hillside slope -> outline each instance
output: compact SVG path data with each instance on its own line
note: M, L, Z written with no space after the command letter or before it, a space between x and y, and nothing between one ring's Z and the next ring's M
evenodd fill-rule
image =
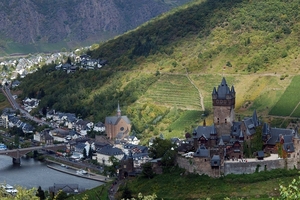
M90 119L103 121L105 116L114 114L118 100L121 105L123 113L129 116L133 123L133 130L145 138L162 133L167 137L178 136L183 137L184 133L190 131L206 117L206 123L211 124L211 117L207 116L211 110L211 94L213 87L218 85L224 75L229 86L234 85L237 93L236 108L237 114L242 117L251 115L256 108L260 117L272 121L277 116L269 116L269 112L281 98L295 76L299 74L299 18L300 14L298 9L300 2L295 0L287 2L276 0L261 1L257 0L249 1L235 0L231 1L217 0L196 0L158 18L149 21L138 28L100 45L99 49L89 53L95 58L103 58L109 60L109 65L98 71L80 71L66 76L65 72L53 71L54 66L48 66L22 80L21 88L24 92L23 96L35 96L42 87L45 92L45 96L41 102L40 108L47 107L62 111L74 112ZM275 126L286 126L288 122L280 123Z
M156 16L188 1L188 0L163 1L159 0L141 0L137 1L131 0L90 1L86 0L66 0L62 1L56 0L47 1L33 0L27 0L21 1L15 0L9 1L5 0L0 2L0 33L1 37L0 42L0 53L26 53L32 51L41 51L53 48L59 50L63 47L67 48L86 43L98 42L112 37L134 28Z

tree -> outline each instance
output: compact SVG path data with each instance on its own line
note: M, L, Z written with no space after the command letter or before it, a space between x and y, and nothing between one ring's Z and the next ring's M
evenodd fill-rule
M162 158L162 165L165 166L170 166L174 165L177 152L176 153L175 148L176 146L170 140L166 140L159 138L155 138L152 145L149 150L150 154L150 158L151 157L155 159L158 158Z
M88 158L90 158L91 159L93 155L92 149L91 146L89 147Z
M122 199L131 199L132 197L131 191L128 189L127 185L126 185L122 193Z
M86 148L83 148L83 158L86 159L87 157L87 153Z
M19 147L20 140L19 142L20 138L18 134L16 136L15 134L14 141L15 147Z
M175 148L170 148L172 149L167 150L163 156L162 159L162 165L165 166L169 167L170 166L174 166L175 162L176 154L178 153L173 149Z
M279 199L286 200L298 200L300 196L300 177L296 180L297 179L293 179L292 183L291 183L287 186L280 185L280 195Z
M151 195L147 195L143 196L140 192L138 195L138 198L137 199L133 198L129 199L132 200L156 200L157 199L157 195L155 193ZM128 200L126 199L121 199L124 200Z
M54 196L53 200L63 200L67 199L68 195L67 193L61 190L59 190L57 194Z
M149 149L150 155L150 157L154 158L154 159L163 157L167 150L171 150L171 148L175 148L175 146L170 140L166 140L159 138L155 138L153 141L153 143Z
M144 177L151 179L154 177L154 174L151 163L149 162L148 162L142 165L142 173Z
M109 158L109 162L113 165L109 166L105 166L104 171L105 174L110 174L108 175L112 176L116 175L116 172L119 164L119 160L116 157L112 156L110 157Z
M36 189L34 188L27 190L21 187L17 187L16 189L18 190L17 194L15 196L11 195L8 195L7 192L3 191L5 190L1 188L0 191L0 199L3 200L39 200L39 197L36 196Z
M45 194L43 190L42 191L41 186L39 186L37 190L36 196L40 198L40 200L44 200L45 198Z

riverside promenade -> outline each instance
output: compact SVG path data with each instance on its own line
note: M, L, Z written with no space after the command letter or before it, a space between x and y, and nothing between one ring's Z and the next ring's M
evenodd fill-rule
M109 179L106 177L105 176L90 172L89 170L87 174L79 174L75 172L78 170L80 170L80 168L78 168L64 164L65 168L62 168L61 165L62 163L57 162L52 160L47 159L46 161L48 162L47 167L48 167L55 170L72 175L79 177L88 179L102 182L106 183L111 181L113 180Z

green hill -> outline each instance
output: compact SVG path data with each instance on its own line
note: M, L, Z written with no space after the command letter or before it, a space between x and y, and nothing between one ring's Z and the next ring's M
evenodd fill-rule
M213 123L210 116L211 108L211 94L213 87L220 83L222 76L226 76L227 84L234 85L237 93L236 106L237 115L244 116L252 115L253 109L257 109L259 116L267 120L273 120L276 126L286 126L289 122L276 121L276 116L270 116L269 111L273 115L285 115L300 118L297 106L297 97L293 101L295 112L289 112L285 114L279 111L285 106L283 97L288 98L298 81L300 56L299 51L299 6L300 2L295 0L286 1L274 0L261 1L257 0L250 1L236 0L231 1L221 0L195 0L156 18L131 31L99 45L99 48L88 53L94 58L108 59L109 65L100 70L94 71L85 71L81 70L73 74L67 74L61 71L54 71L54 65L46 66L23 79L20 87L23 91L23 96L37 96L43 88L45 94L40 104L40 108L47 107L66 112L73 112L83 117L96 121L104 121L104 117L115 113L117 102L121 104L122 114L126 114L132 121L134 132L144 139L162 133L168 137L177 136L182 136L186 131L190 131L206 117L206 124Z

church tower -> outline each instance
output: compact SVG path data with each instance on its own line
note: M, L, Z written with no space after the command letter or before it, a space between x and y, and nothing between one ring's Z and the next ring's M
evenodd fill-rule
M226 134L226 135L231 133L231 126L232 126L235 119L235 114L234 110L235 106L235 91L233 85L230 90L227 84L225 78L223 77L222 81L218 88L214 87L213 90L212 94L213 110L214 124L217 130L218 137L219 136Z
M121 117L121 110L119 105L119 101L118 104L117 113L117 117Z

